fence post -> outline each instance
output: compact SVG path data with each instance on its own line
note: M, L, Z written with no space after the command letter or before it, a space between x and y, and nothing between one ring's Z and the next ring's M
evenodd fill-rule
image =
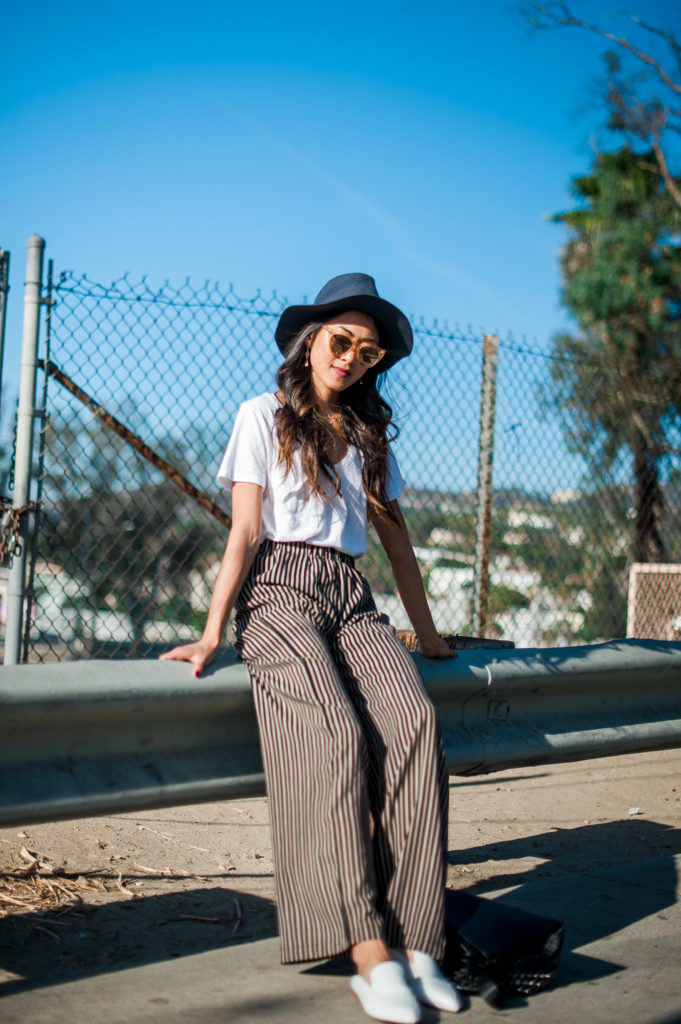
M7 251L0 249L0 410L2 403L2 388L4 357L4 347L6 315L9 287L9 273L10 255Z
M32 235L27 242L27 266L24 296L24 312L15 459L13 509L22 509L29 503L33 452L33 437L37 368L43 261L45 242L39 235ZM28 517L25 512L19 518L16 551L10 553L4 659L4 664L13 665L19 663L21 647L26 562L28 543Z
M497 361L498 355L498 336L486 335L483 339L483 355L477 485L476 538L473 595L473 612L472 631L474 636L483 636L486 627L489 580L489 567L491 540L492 478L493 464Z

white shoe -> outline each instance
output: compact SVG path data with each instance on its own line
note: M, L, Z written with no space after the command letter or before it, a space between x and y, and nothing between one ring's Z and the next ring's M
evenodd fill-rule
M352 989L367 1016L392 1024L418 1024L421 1018L420 1007L407 981L402 967L393 960L376 965L370 972L370 984L358 974L352 977L350 983Z
M461 1010L465 1004L461 995L450 980L444 975L437 962L428 954L418 951L413 951L411 960L399 952L391 950L391 954L402 965L409 984L413 992L422 1003L439 1010L455 1013Z

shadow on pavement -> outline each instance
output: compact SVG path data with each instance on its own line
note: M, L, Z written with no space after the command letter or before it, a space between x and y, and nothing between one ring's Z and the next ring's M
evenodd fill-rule
M14 992L73 980L267 938L277 934L275 906L271 901L257 896L219 887L153 895L96 906L86 905L46 912L8 916L0 921L0 968L20 977L0 985L0 997Z
M542 835L508 840L449 855L450 863L540 857L546 862L518 874L500 875L468 891L516 886L515 890L500 897L503 902L555 918L566 923L566 947L555 984L561 986L593 980L621 970L622 965L575 951L653 915L663 916L666 909L675 903L678 879L673 855L681 853L681 831L642 819L591 825L569 830L553 830ZM8 916L0 921L0 968L17 978L0 985L0 996L217 949L276 936L276 908L271 900L218 886L91 905ZM351 965L342 959L305 970L347 975ZM585 851L593 844L591 866L584 872ZM677 1024L673 1017L658 1024Z
M557 919L566 924L565 949L555 982L557 986L591 981L622 970L622 965L574 951L614 934L653 915L663 918L665 910L676 903L679 879L674 857L681 853L681 830L646 820L629 819L567 830L556 829L544 834L498 842L467 851L449 852L449 863L474 863L489 859L496 861L541 857L545 863L534 866L524 872L496 876L466 890L477 894L510 886L518 887L498 897L503 903ZM593 847L592 865L585 869L585 851Z
M507 886L523 885L548 878L585 872L585 863L590 866L586 870L653 858L672 857L681 853L681 830L643 818L632 817L626 819L586 825L569 829L556 828L544 833L498 841L462 850L450 850L447 861L451 865L472 865L489 861L499 862L521 860L525 858L544 861L534 864L525 871L504 872L502 866L494 876L485 878L468 888L479 895L487 891L496 891ZM584 855L593 850L591 857Z

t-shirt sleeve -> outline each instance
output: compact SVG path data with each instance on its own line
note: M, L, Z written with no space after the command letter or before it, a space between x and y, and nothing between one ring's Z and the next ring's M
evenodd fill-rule
M266 487L268 470L272 448L272 423L265 410L259 407L253 402L246 402L240 406L228 444L217 474L217 481L228 489L233 482L250 482Z
M386 495L390 501L397 499L401 494L405 486L405 482L402 476L396 459L391 448L388 451L386 486Z

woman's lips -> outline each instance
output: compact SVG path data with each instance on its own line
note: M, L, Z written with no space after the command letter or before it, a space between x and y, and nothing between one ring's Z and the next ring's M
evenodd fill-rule
M344 378L350 375L351 371L342 367L332 366L332 369L340 376Z

